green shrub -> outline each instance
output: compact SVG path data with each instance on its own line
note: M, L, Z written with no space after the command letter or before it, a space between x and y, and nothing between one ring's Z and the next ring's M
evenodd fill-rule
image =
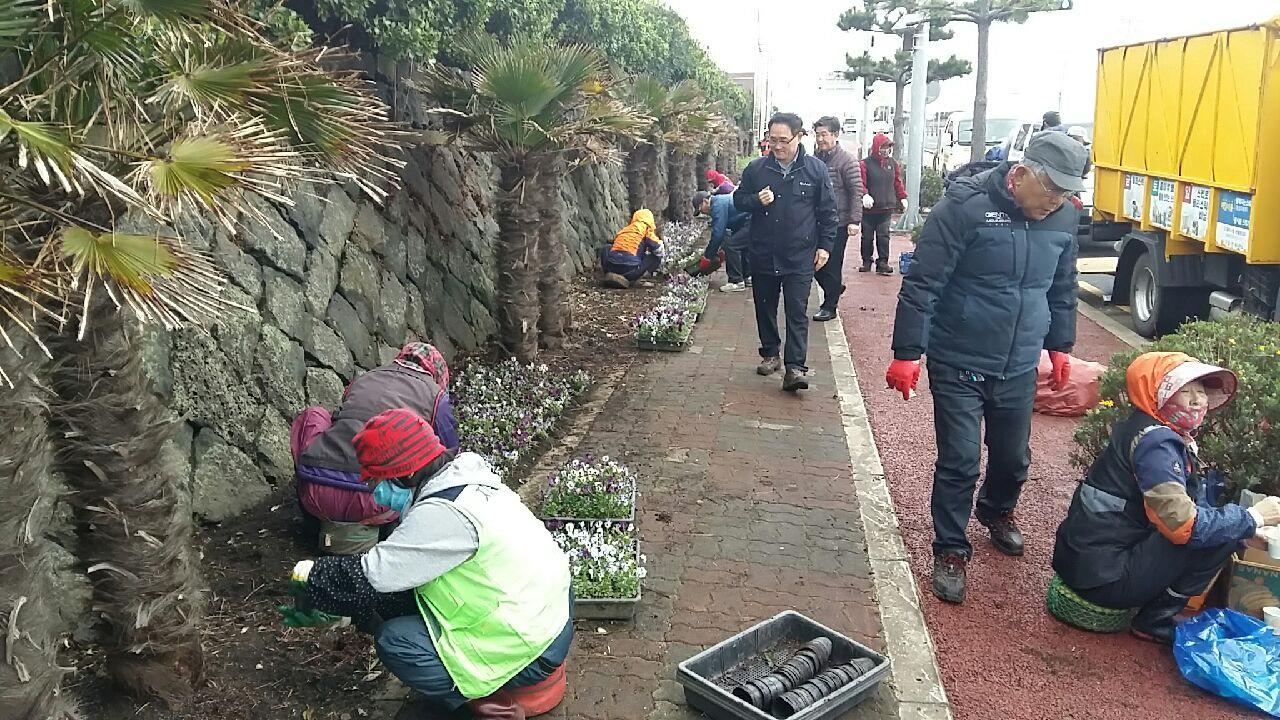
M944 191L942 174L932 168L926 167L922 169L920 197L920 208L929 208L942 199Z
M1198 438L1201 459L1222 471L1235 490L1247 489L1280 496L1280 435L1275 431L1280 425L1280 325L1244 316L1218 321L1199 321L1182 326L1176 334L1165 336L1150 346L1150 351L1180 351L1204 362L1232 369L1239 377L1239 388L1233 402L1210 415ZM1113 425L1126 418L1132 409L1125 392L1125 372L1130 362L1143 351L1129 350L1115 355L1100 382L1101 403L1083 418L1075 433L1076 448L1071 458L1075 467L1085 470L1105 448Z

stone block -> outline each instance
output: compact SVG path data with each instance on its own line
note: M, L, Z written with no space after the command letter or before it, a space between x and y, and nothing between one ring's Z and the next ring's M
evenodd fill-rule
M223 299L236 303L249 309L234 308L225 312L211 328L211 333L230 364L240 379L250 378L262 320L253 300L247 293L235 286L224 288Z
M265 476L274 484L278 486L289 483L293 476L293 460L290 448L290 423L277 411L269 409L264 414L256 440L256 448L263 460L262 466Z
M406 278L411 284L418 285L419 278L426 270L428 259L426 241L421 232L411 226L405 233L404 238L406 257Z
M287 417L294 417L304 407L305 358L302 346L292 340L276 327L264 323L258 346L255 361L255 374L263 389L264 396L268 404Z
M365 250L380 252L384 247L386 239L386 229L385 222L377 205L371 202L363 202L358 207L351 236L352 240Z
M314 314L323 314L331 297L338 285L338 263L336 258L324 247L311 250L308 254L305 277L303 284L303 293L307 311Z
M262 297L262 278L260 265L223 232L219 230L215 235L212 245L212 254L217 264L227 275L233 284L245 291L252 299L254 304Z
M368 326L361 319L358 313L347 299L340 294L336 294L331 298L327 311L328 322L344 340L356 363L365 368L373 367L376 362L376 355L374 351L373 338Z
M375 322L379 306L380 274L373 255L351 243L344 254L338 287L355 309L364 323L372 328Z
M342 255L352 230L356 213L356 205L341 187L331 186L326 196L327 204L319 228L319 235L325 246L335 258Z
M257 259L297 278L301 278L305 267L306 246L292 225L286 221L277 207L257 194L247 194L245 204L248 210L241 219L240 237L245 246Z
M309 367L306 372L306 393L308 406L320 406L335 411L341 402L344 386L343 381L336 372L325 368Z
M214 429L234 445L251 449L263 411L260 388L238 376L223 351L208 332L196 327L187 327L174 332L172 354L173 392L172 409L193 423Z
M378 312L378 329L382 338L389 344L399 347L404 343L407 326L405 318L408 300L406 290L394 274L388 270L383 270L381 281L381 302Z
M317 363L333 370L343 377L353 377L354 361L351 351L342 337L319 318L312 317L308 319L311 325L308 342L303 347Z
M423 338L427 336L426 317L426 310L420 292L415 288L410 288L407 293L407 299L405 315L407 329L419 338Z
M497 331L496 322L485 305L473 298L470 302L471 306L471 322L476 338L482 344Z
M222 521L234 517L269 497L272 489L253 460L245 453L229 444L215 431L207 427L201 429L194 439L193 512L207 520Z
M320 227L328 204L323 197L327 189L324 185L307 184L302 186L292 195L293 205L285 210L288 216L300 231L306 247L313 249L324 245L320 234Z
M383 260L384 266L390 270L400 279L407 279L407 252L405 231L398 226L388 224L381 249L375 249L375 253Z
M311 318L306 314L303 287L299 282L284 274L268 268L264 268L263 320L278 326L286 335L306 345L311 328Z
M465 316L466 312L457 299L449 298L442 318L445 330L458 346L466 350L474 349L477 345L477 340L473 328Z

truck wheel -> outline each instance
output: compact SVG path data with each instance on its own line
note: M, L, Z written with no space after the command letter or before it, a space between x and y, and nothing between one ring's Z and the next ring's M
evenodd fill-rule
M1198 288L1175 288L1161 287L1156 280L1155 261L1149 252L1145 252L1135 260L1129 285L1130 293L1129 302L1131 318L1136 331L1144 337L1153 338L1173 331L1188 317L1199 317L1207 312L1207 292Z

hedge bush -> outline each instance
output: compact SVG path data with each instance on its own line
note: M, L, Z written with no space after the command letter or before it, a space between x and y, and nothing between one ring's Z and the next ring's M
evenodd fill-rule
M1177 333L1163 337L1150 346L1149 351L1180 351L1205 362L1233 370L1239 378L1239 391L1231 403L1210 415L1198 437L1201 459L1224 474L1234 490L1247 489L1280 496L1280 437L1275 430L1280 424L1280 324L1242 316L1219 321L1201 321L1183 325ZM1125 393L1125 372L1132 359L1146 350L1131 350L1114 355L1101 381L1100 404L1083 418L1075 433L1076 448L1070 457L1076 467L1085 471L1105 448L1113 425L1128 416L1132 408Z
M943 177L941 173L926 166L922 171L920 198L920 208L930 208L942 199L944 191Z

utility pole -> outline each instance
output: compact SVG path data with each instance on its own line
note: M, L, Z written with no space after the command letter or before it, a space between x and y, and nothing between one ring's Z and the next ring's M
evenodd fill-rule
M908 208L899 221L898 229L912 230L920 223L920 197L926 117L929 32L929 23L926 19L916 26L917 35L913 48L913 58L911 86L911 108L909 116L907 175Z

